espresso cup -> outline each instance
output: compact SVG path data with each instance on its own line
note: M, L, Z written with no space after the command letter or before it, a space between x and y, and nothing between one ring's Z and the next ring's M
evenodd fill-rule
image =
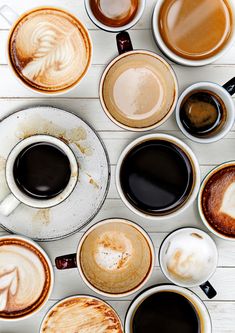
M142 217L154 220L160 220L175 216L182 212L192 204L196 197L200 186L200 168L196 157L192 151L187 145L177 138L166 134L150 134L138 138L129 144L120 155L116 169L116 184L117 190L124 204L132 211Z
M159 260L160 266L165 276L173 283L182 287L190 288L199 286L207 296L210 299L216 296L217 293L208 280L212 277L216 269L218 260L218 252L214 241L208 234L196 228L183 228L175 231L168 235L162 243L159 252Z
M7 48L7 54L9 67L19 81L25 86L35 92L48 95L59 95L67 92L73 89L83 78L86 74L91 63L92 51L92 43L87 29L75 16L65 10L53 7L39 7L26 12L19 16L9 6L5 5L0 8L0 15L4 17L12 27L9 34Z
M219 140L226 136L232 128L234 124L235 114L235 107L232 96L235 92L235 78L233 78L222 86L211 82L198 82L188 87L181 95L178 100L176 108L176 120L180 129L185 136L194 141L200 143L211 143Z
M8 157L6 163L6 180L10 193L0 204L0 213L7 216L13 212L18 206L21 203L34 208L44 209L58 205L69 197L77 183L78 175L78 166L76 158L69 146L59 139L48 135L33 135L21 141L13 148Z
M174 285L160 285L151 287L138 295L131 304L127 312L124 325L126 333L139 333L146 332L150 333L161 332L169 333L174 332L185 332L192 333L196 332L205 333L212 333L212 325L209 313L206 307L199 297L190 290Z
M37 313L47 302L51 294L54 283L54 274L52 265L49 258L43 249L39 245L28 238L16 235L0 236L0 321L6 321L11 322L28 318Z
M123 0L102 1L96 0L84 0L86 12L95 25L101 29L110 32L118 32L130 29L132 27L139 21L143 14L145 7L146 0Z
M229 161L218 166L211 170L202 182L198 197L198 208L201 219L206 227L215 235L223 239L231 241L235 241L235 231L234 227L235 221L234 205L235 185L235 161Z
M224 55L232 46L235 40L235 9L234 2L227 0L223 1L217 0L213 1L213 7L210 1L198 0L196 2L185 0L158 0L154 9L152 19L152 25L153 35L156 42L161 51L171 60L179 64L187 66L202 66L207 65L215 61Z
M174 72L170 65L161 57L155 53L143 50L137 50L133 51L131 40L128 32L122 32L117 35L117 44L120 55L113 60L106 68L101 78L99 92L101 104L107 116L117 125L125 129L135 131L143 131L150 130L159 126L167 120L173 112L178 98L178 86L176 77Z
M90 289L101 295L114 298L127 296L132 294L139 290L148 280L153 270L154 264L154 248L151 240L147 233L140 227L136 224L130 221L118 218L114 218L99 222L86 231L79 243L77 251L75 254L60 256L55 259L57 269L65 269L77 267L82 279Z

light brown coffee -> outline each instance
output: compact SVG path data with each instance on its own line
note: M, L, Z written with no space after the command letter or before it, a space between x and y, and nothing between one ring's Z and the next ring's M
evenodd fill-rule
M131 22L134 18L137 12L139 4L139 0L90 0L90 6L93 13L97 20L103 24L107 26L114 27L120 27L125 25Z
M158 23L162 39L168 48L174 53L181 57L192 60L200 60L209 58L217 54L225 47L231 36L234 22L233 21L232 10L227 0L198 0L194 1L186 0L165 0L160 10Z
M39 250L30 243L17 238L11 237L13 238L0 238L0 319L14 319L23 317L33 313L43 305L47 299L51 288L52 279L50 269L46 259Z
M172 109L177 93L176 82L172 70L162 60L147 52L133 52L122 57L111 65L105 74L101 87L102 98L106 112L115 120L119 123L125 126L139 129L156 125L164 120L168 115Z
M152 265L152 254L149 243L143 234L136 228L132 225L117 219L111 222L102 224L98 226L89 233L83 241L78 259L80 263L81 269L85 277L89 282L93 286L100 291L111 294L119 294L129 292L137 287L145 280L149 273Z
M73 16L65 11L53 8L40 8L29 12L19 19L11 32L9 42L9 55L11 64L18 77L26 84L30 87L40 92L51 93L62 92L72 87L80 81L86 72L90 63L91 55L91 42L87 31L81 23Z

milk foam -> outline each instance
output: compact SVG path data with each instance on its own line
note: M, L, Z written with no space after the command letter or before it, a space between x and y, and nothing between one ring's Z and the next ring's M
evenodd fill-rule
M115 19L116 18L120 19L123 17L127 16L129 11L131 10L132 5L132 1L130 0L121 0L115 1L111 0L100 0L99 2L99 6L103 14L107 17L111 19Z
M221 207L220 208L220 212L225 214L229 216L234 219L235 219L235 184L234 182L229 185L224 194Z

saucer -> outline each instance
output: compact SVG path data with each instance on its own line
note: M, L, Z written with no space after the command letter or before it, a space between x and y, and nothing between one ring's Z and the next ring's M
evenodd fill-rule
M8 155L14 146L21 140L33 135L40 134L44 134L51 135L60 139L67 143L73 151L77 159L79 167L79 176L77 184L71 195L63 202L57 206L47 209L36 209L22 204L12 213L8 217L0 215L0 226L10 232L24 235L37 241L49 241L63 238L72 234L80 230L93 219L100 209L106 197L108 190L110 178L110 171L108 157L107 153L103 144L93 129L77 116L66 111L52 107L44 107L40 106L19 111L2 120L0 124L0 142L5 143L0 146L0 201L4 199L9 193L5 175L5 165Z

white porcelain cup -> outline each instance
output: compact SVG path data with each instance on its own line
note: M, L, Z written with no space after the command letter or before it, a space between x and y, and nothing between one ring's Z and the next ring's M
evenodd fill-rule
M104 24L97 19L93 13L93 12L90 5L91 0L84 0L85 6L86 11L89 17L97 27L108 32L111 32L116 33L122 31L127 30L134 26L139 21L143 14L145 8L146 0L139 0L139 2L137 12L133 19L127 24L124 25L120 27L112 27Z
M200 324L200 333L212 333L212 325L210 316L208 311L206 307L200 298L190 290L177 286L168 284L170 285L164 285L154 286L144 291L136 297L129 307L125 320L124 329L125 327L125 333L133 333L133 323L132 325L134 315L143 301L156 293L161 292L173 292L181 295L188 299L197 311L198 317Z
M226 136L232 128L234 124L235 116L235 105L233 101L232 96L235 92L235 77L226 83L222 86L218 84L211 82L199 82L191 85L183 91L179 98L177 103L175 112L177 124L184 135L193 141L200 143L211 143L219 140ZM226 118L224 123L219 130L205 137L198 137L191 134L186 130L181 121L180 114L181 105L184 100L186 96L190 95L194 91L207 91L211 92L219 97L223 102L225 106Z
M158 25L160 12L161 7L165 0L158 0L154 9L152 19L152 25L153 35L156 42L156 43L162 52L170 59L176 63L187 66L193 66L191 67L202 66L207 65L215 61L223 56L233 45L235 41L235 23L234 25L231 38L230 39L221 51L209 58L200 60L192 60L181 57L170 50L165 43L162 38L159 28L159 23ZM234 21L235 21L235 10L234 1L232 0L229 3L232 9Z
M9 187L10 193L0 204L0 214L7 216L13 212L17 208L20 203L22 203L28 206L35 208L43 209L52 207L57 205L67 199L72 192L77 182L78 176L78 166L76 158L69 146L59 139L52 136L46 135L33 135L21 141L13 148L8 156L6 163L6 181ZM42 199L44 200L33 198L31 197L21 191L16 182L13 171L15 161L22 150L31 145L44 142L54 145L64 152L68 159L70 163L71 176L68 183L63 192L55 197L48 199Z

